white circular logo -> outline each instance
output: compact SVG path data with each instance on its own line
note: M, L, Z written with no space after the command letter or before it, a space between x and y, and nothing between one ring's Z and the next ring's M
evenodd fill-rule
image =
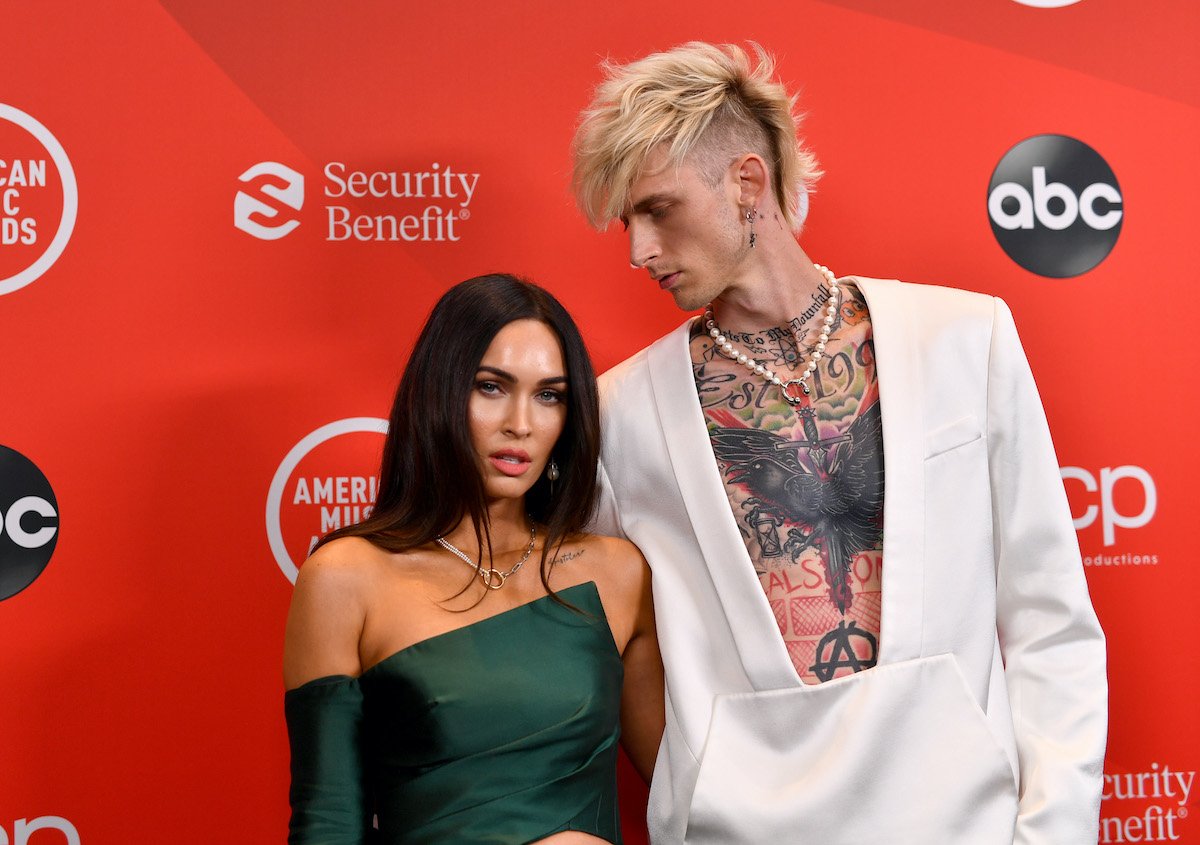
M73 169L64 149L50 131L33 117L11 106L0 104L0 295L11 293L33 282L48 270L62 254L73 231L78 209L78 191ZM47 240L46 218L58 217L51 237ZM54 180L61 184L61 197L52 189ZM46 153L54 166L56 174L47 167Z
M1080 2L1080 0L1014 0L1023 5L1039 8L1056 8L1068 6Z
M1067 136L1049 134L1030 137L1011 148L996 166L988 186L987 209L994 236L1010 258L1029 271L1048 278L1069 278L1091 271L1107 257L1118 240L1125 214L1125 205L1115 173L1101 155L1085 143Z
M374 417L354 417L340 420L324 425L305 436L288 452L275 473L269 489L266 506L266 523L268 540L277 564L288 579L294 583L298 574L298 567L287 549L281 515L286 491L294 473L304 459L319 446L339 436L354 433L368 433L387 434L388 420ZM311 485L304 477L297 480L289 505L321 506L321 528L325 530L344 526L367 516L374 501L374 479L362 476L343 475L312 479Z

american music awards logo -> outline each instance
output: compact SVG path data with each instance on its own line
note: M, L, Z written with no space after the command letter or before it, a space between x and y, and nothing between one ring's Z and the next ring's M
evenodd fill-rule
M384 434L389 426L387 420L373 417L357 417L338 420L321 426L303 437L287 452L270 483L266 505L266 525L268 542L277 565L287 578L294 583L300 566L321 536L332 530L354 524L371 515L378 491L377 473Z
M0 295L11 293L30 284L47 272L62 255L73 232L78 208L78 189L72 165L62 145L46 127L32 116L11 106L0 103Z

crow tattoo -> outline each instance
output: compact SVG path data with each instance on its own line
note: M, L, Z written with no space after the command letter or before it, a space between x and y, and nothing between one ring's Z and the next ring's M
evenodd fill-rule
M881 538L884 483L880 403L873 403L853 421L843 436L819 440L812 411L803 408L805 439L789 439L766 431L735 427L718 427L711 437L716 457L725 464L728 481L742 484L756 500L755 507L799 527L790 527L785 547L794 562L805 548L815 547L821 556L832 600L844 615L851 602L850 567L856 554L877 547ZM801 458L800 451L807 451L806 460Z

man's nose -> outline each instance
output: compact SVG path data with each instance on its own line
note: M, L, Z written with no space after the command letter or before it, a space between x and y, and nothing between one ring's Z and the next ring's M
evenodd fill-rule
M633 267L640 268L659 257L660 251L658 240L650 227L641 225L636 221L630 221L628 232L630 247L630 262Z

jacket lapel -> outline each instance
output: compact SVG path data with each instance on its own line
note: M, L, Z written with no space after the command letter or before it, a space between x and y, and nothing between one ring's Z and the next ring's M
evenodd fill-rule
M759 691L800 686L773 615L737 527L711 445L695 387L688 345L691 320L650 347L647 353L652 387L670 460L694 533L734 638L737 652L753 688Z
M924 591L923 575L925 522L923 384L914 331L920 315L908 315L907 304L912 298L903 296L902 285L896 281L854 277L866 300L872 324L883 428L885 487L880 662L892 663L920 657Z

